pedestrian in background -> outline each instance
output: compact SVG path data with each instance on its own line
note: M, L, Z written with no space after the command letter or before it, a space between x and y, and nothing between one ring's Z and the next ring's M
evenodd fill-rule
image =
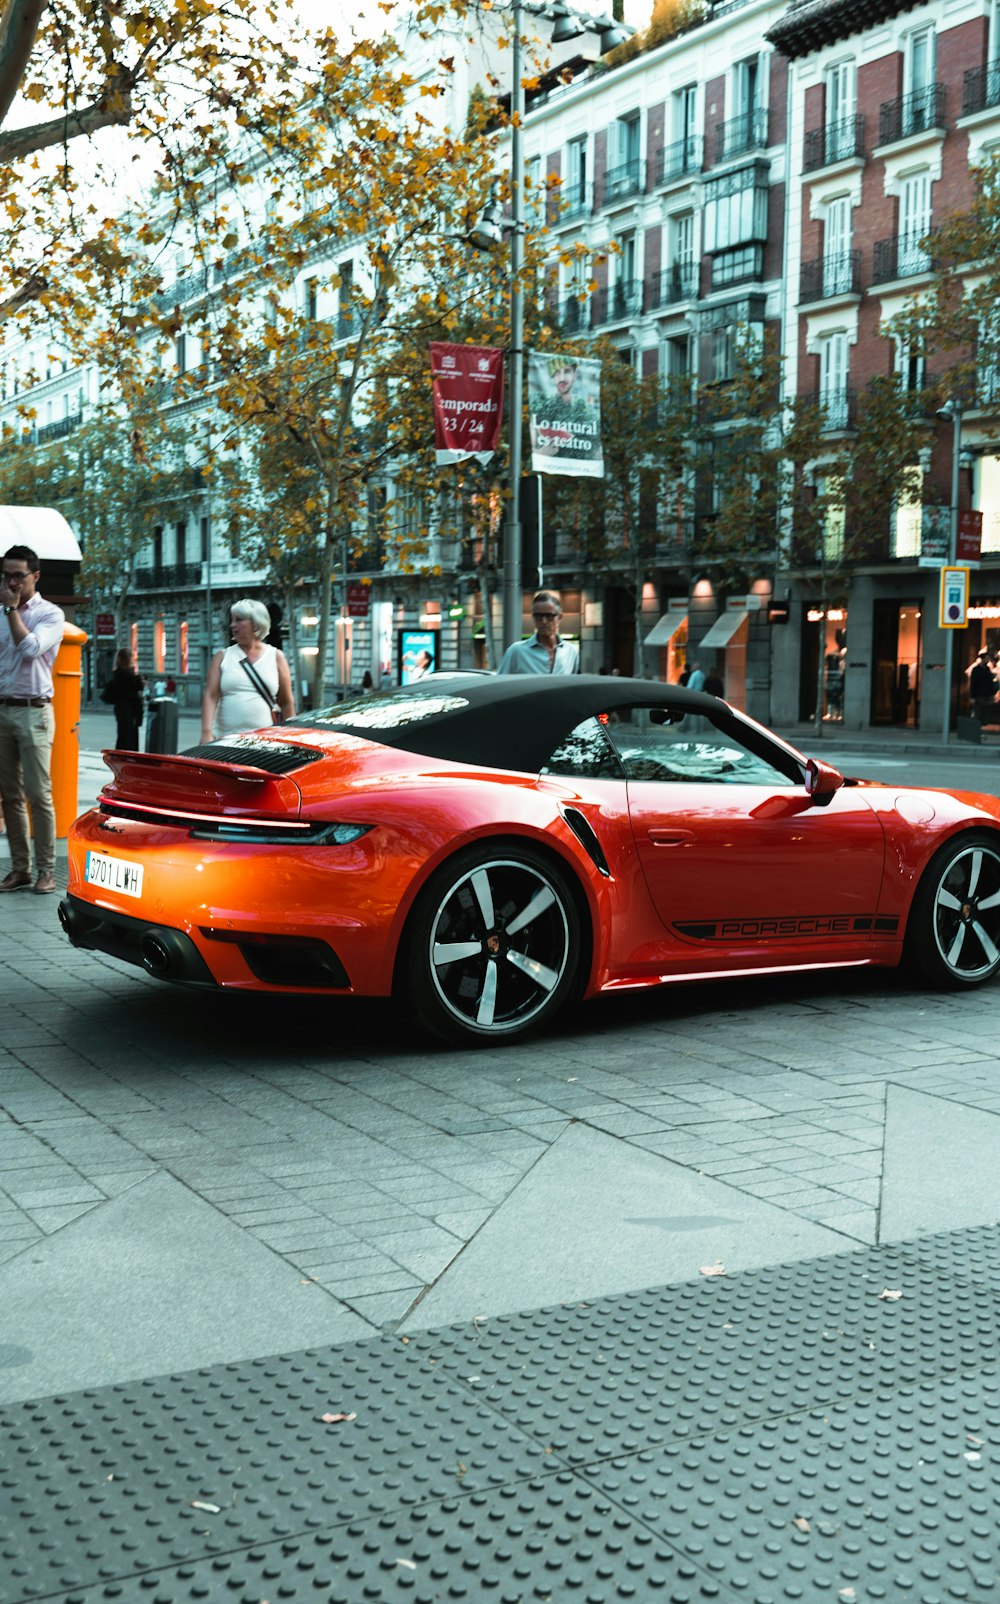
M995 721L995 699L997 691L997 681L989 660L988 648L983 648L979 652L969 674L969 691L973 704L975 715L982 727Z
M111 677L101 692L101 700L114 708L116 720L116 747L121 750L138 750L138 734L143 715L144 703L142 678L134 671L131 653L126 647L117 652Z
M577 644L561 639L558 627L562 615L561 598L557 592L546 590L535 595L532 606L532 615L536 628L535 634L527 640L516 642L507 649L498 670L498 674L550 674L567 675L576 674L579 669L579 653Z
M25 545L13 545L3 554L0 592L0 789L11 856L11 870L0 883L0 894L31 888L28 809L30 803L34 834L35 872L34 893L55 892L55 818L51 782L51 756L55 730L52 667L63 638L64 613L38 593L39 557Z
M271 628L270 614L264 604L252 598L244 598L231 607L232 646L213 656L208 672L203 700L201 741L206 744L221 736L249 731L294 717L295 708L289 668L284 654L264 641Z

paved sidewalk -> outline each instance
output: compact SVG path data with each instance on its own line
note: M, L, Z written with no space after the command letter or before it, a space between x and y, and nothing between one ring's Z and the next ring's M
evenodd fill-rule
M0 1601L82 1600L450 1599L890 1600L892 1604L1000 1597L995 1458L998 1419L1000 987L960 996L916 993L899 977L854 972L671 990L599 1002L539 1041L488 1055L425 1050L384 1006L190 996L64 942L51 898L0 899L0 1310Z

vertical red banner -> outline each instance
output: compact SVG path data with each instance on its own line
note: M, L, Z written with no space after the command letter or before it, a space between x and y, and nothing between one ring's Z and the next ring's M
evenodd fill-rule
M435 453L438 464L446 465L474 458L483 463L488 462L497 448L503 411L503 352L499 349L431 342L430 348L435 432Z

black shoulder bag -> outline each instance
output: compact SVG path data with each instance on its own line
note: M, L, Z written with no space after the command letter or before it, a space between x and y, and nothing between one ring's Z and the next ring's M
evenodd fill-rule
M247 673L254 687L266 702L270 711L272 723L279 724L283 722L283 715L280 708L260 676L248 659L244 656L240 661L242 667Z

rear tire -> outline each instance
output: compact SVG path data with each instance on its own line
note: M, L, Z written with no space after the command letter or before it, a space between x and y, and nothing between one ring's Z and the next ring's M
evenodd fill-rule
M483 1044L514 1040L542 1026L557 1013L577 983L581 951L580 918L568 875L535 848L507 843L475 845L455 855L435 873L416 902L405 931L397 967L397 995L424 1030L440 1038Z
M907 928L906 953L910 966L931 985L952 989L972 987L990 979L1000 971L1000 837L983 831L960 835L940 849L925 871L913 900Z

